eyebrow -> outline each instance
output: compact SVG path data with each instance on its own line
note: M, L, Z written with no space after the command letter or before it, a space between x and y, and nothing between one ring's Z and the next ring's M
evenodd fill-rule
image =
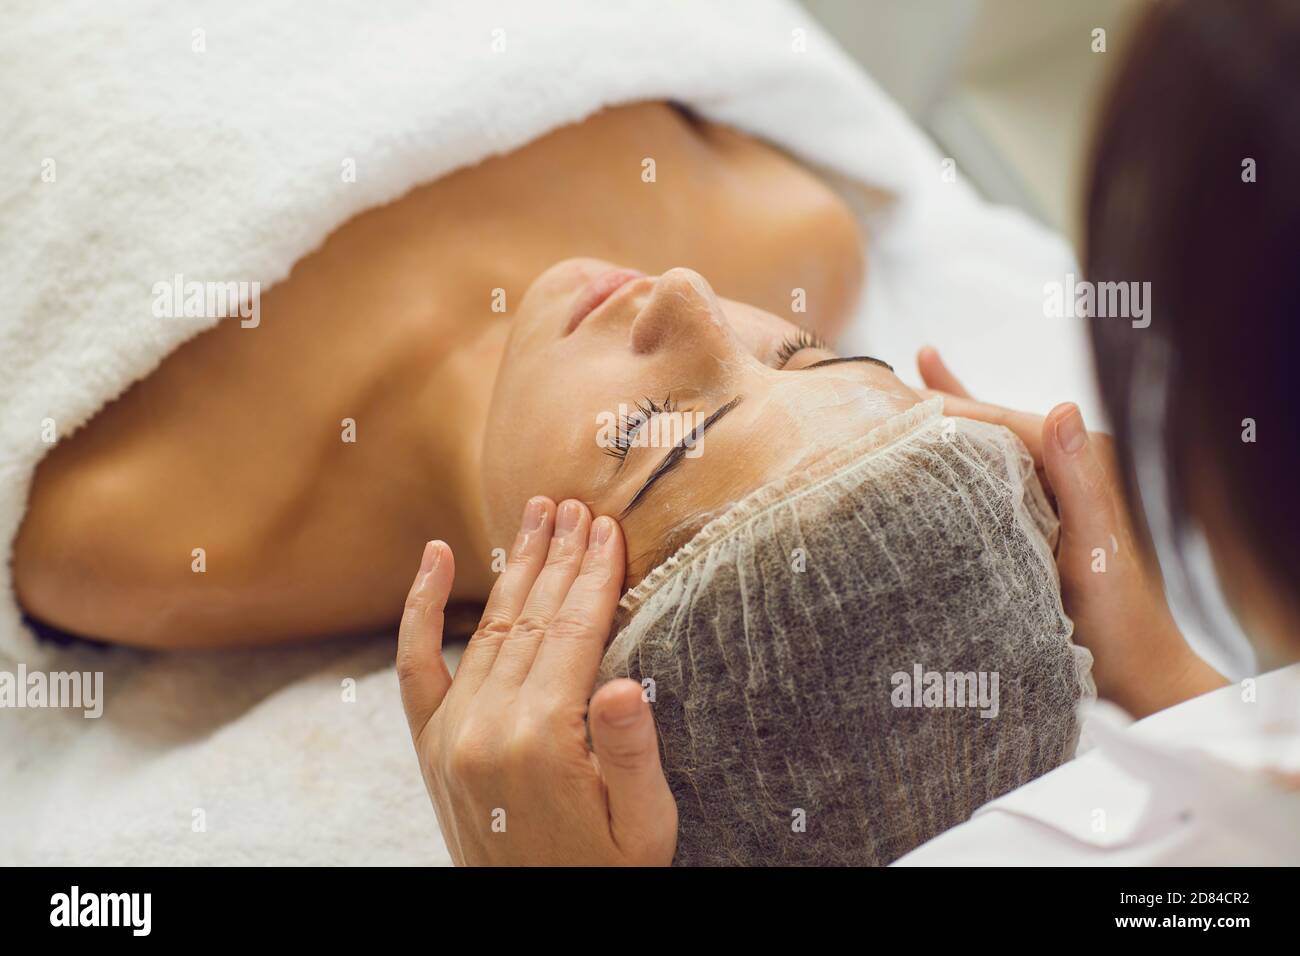
M891 372L895 371L893 367L884 361L874 357L862 355L860 356L838 357L822 360L793 371L804 371L832 365L850 362L862 362L874 364L885 368Z
M693 447L703 436L705 432L740 403L742 396L738 395L712 413L699 425L677 443L661 461L637 491L619 516L620 520L628 515L641 501L653 485L676 467L685 457L687 451Z

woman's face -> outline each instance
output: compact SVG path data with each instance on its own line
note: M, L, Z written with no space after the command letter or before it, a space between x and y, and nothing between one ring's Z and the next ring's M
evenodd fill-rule
M833 449L920 401L884 364L868 359L842 359L791 322L750 306L717 297L703 276L682 267L650 277L596 259L570 259L556 264L534 281L521 302L496 382L486 430L482 469L489 532L493 541L510 542L529 496L584 500L594 514L619 518L628 544L629 585L643 576L658 557L682 544L706 521L746 494Z

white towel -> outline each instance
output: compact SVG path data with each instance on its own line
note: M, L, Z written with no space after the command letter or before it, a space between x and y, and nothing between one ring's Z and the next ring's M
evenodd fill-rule
M679 100L707 118L769 140L829 174L885 192L892 200L869 209L870 287L850 343L885 342L897 364L927 337L942 345L990 399L1040 406L1056 398L1080 398L1094 410L1078 327L1042 318L1042 286L1073 268L1066 244L1016 213L988 208L961 182L942 182L939 154L796 4L779 0L656 4L334 0L309 5L277 0L255 4L9 0L0 14L0 87L5 93L0 190L0 541L0 657L52 670L104 670L108 703L98 721L65 711L0 711L0 862L445 862L406 734L391 668L392 641L339 642L267 651L179 655L39 646L18 620L8 561L48 421L65 437L188 338L215 322L154 318L152 286L180 274L187 280L259 282L265 291L343 222L414 187L612 105L640 100Z

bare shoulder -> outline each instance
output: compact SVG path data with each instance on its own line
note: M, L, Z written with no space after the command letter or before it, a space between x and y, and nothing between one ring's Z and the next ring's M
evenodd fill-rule
M776 146L720 124L700 122L700 133L722 160L735 186L728 200L734 223L745 235L736 245L747 262L736 262L736 269L745 271L746 286L730 297L765 307L833 340L850 317L866 280L867 264L865 239L859 221L845 200L818 174ZM792 313L796 300L805 311Z
M832 339L853 311L867 274L865 242L857 217L837 192L815 172L773 144L666 103L638 103L602 111L537 143L503 160L526 169L531 162L552 163L538 180L566 204L566 218L586 234L582 247L613 261L626 261L653 273L684 264L706 275L721 294L790 317ZM806 312L791 314L795 301L801 301Z

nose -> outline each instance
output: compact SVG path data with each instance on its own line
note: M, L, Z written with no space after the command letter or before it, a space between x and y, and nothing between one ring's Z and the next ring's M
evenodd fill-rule
M657 282L650 297L634 321L630 331L632 349L638 353L645 354L668 348L678 349L708 347L714 354L731 343L732 336L718 298L705 278L691 269L677 267L664 272Z

